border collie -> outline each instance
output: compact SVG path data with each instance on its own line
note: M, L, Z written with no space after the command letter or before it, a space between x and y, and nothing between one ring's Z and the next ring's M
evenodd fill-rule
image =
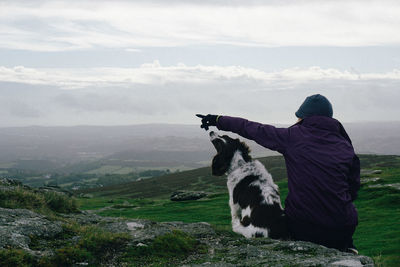
M233 139L226 135L220 136L213 132L210 132L210 139L217 151L217 155L212 159L212 174L216 176L221 176L227 173L227 185L229 192L229 203L231 211L232 221L232 228L234 232L241 234L247 238L254 237L268 237L278 239L287 239L288 237L284 213L281 204L278 186L273 181L271 176L260 162L252 159L249 155L250 151L247 145L238 139Z

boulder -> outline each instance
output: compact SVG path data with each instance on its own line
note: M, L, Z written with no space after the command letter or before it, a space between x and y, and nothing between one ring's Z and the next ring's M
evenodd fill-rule
M56 186L42 186L35 190L38 192L48 192L60 194L65 195L71 197L73 195L70 191L60 188L62 187Z
M191 200L195 200L200 199L207 196L207 193L203 192L185 191L177 191L171 194L170 199L172 201L180 201Z
M216 231L207 223L195 223L187 224L179 222L158 223L141 220L141 221L131 220L126 222L126 227L121 225L119 229L122 231L128 229L134 238L136 246L145 246L157 236L170 232L174 230L179 230L193 236L202 243L207 245L208 253L202 254L192 255L177 266L286 266L342 266L374 266L372 259L368 257L350 254L327 248L313 243L297 241L283 241L266 238L258 238L248 239L230 232L220 232ZM118 227L113 229L117 231Z
M157 237L176 231L181 231L191 236L204 246L206 250L192 252L188 257L180 259L174 266L307 266L349 266L373 266L373 260L367 256L354 255L307 242L293 241L283 241L266 238L257 238L247 239L230 231L216 231L209 223L157 222L107 217L107 218L86 212L79 214L69 214L63 216L70 221L73 220L82 225L95 225L113 233L129 233L132 239L127 246L140 247L148 247ZM28 210L20 209L6 209L0 208L0 249L12 247L21 248L35 255L44 255L30 247L31 238L41 238L47 240L53 240L58 238L58 234L62 232L61 221L50 221L43 216ZM117 265L121 262L118 258L121 252L115 251L114 260ZM54 248L49 247L48 255L51 255ZM78 240L80 237L72 237L72 240Z
M382 170L373 170L361 169L360 173L362 177L363 176L372 175L378 174L381 174L382 172Z
M61 250L66 261L82 265L105 266L120 266L129 265L129 261L123 254L130 250L143 251L147 253L143 259L157 262L159 254L153 251L154 245L164 239L165 245L158 250L165 248L170 254L170 244L179 246L195 242L196 246L188 252L183 257L173 258L173 266L333 266L373 266L373 261L370 257L349 254L311 243L295 241L283 241L266 238L257 238L247 239L229 230L216 230L209 224L204 222L194 223L172 222L155 222L147 220L129 219L110 217L103 217L87 211L67 214L55 213L48 218L44 215L25 209L14 209L0 208L0 254L12 248L22 249L30 255L34 255L37 262L46 258L50 258L58 253L60 248L70 248ZM171 198L182 200L198 199L207 195L203 192L195 192L181 191L174 194ZM76 245L84 238L89 238L89 249L97 252L96 257L84 257L85 251L77 252L83 248ZM12 190L22 187L20 183L2 179L0 183L0 190ZM88 237L81 231L68 231L68 225L78 225L91 231L92 237ZM125 240L119 242L116 234L121 234ZM76 253L82 258L76 263ZM136 259L140 254L133 254ZM179 240L177 232L181 235ZM104 244L110 244L109 248Z
M45 218L46 217L26 209L10 209L0 208L0 248L11 247L16 248L29 249L29 245L32 237L45 238L53 238L62 232L61 222L57 221L51 221Z

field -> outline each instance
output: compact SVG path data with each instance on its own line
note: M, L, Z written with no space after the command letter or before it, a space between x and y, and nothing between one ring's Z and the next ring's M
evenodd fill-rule
M203 221L211 223L215 228L230 229L230 214L224 177L211 177L209 167L195 170L171 174L156 178L115 186L105 187L98 189L87 190L81 193L92 194L93 198L79 198L81 209L93 210L100 215L148 219L156 221L172 221L195 222ZM400 266L400 200L400 156L386 156L360 155L363 171L362 180L362 186L355 204L359 213L359 225L354 236L355 243L361 254L369 256L373 258L377 266ZM285 169L283 159L279 157L262 158L262 161L272 173L280 188L282 201L287 197L287 182L285 178ZM210 193L207 198L195 201L173 202L169 200L169 195L176 190L180 189L205 191ZM381 170L376 173L372 170Z

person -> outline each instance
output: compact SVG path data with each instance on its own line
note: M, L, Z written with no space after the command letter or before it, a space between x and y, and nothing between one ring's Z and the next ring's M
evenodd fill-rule
M316 94L306 98L295 114L298 119L297 123L287 128L277 128L271 125L259 123L236 117L212 115L203 115L197 114L202 120L201 127L207 130L211 126L215 126L220 130L234 132L245 138L253 140L262 146L280 153L284 156L287 170L289 192L285 201L285 212L288 230L292 239L312 242L343 251L358 253L354 246L352 237L358 223L358 215L353 202L356 198L360 185L360 162L354 151L351 140L340 122L332 117L333 113L332 105L326 97Z

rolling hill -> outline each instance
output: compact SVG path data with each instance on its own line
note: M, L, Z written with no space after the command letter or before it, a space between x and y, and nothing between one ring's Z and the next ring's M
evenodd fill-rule
M170 168L191 169L206 166L213 154L214 150L208 139L208 134L195 125L150 124L148 125L118 126L85 126L63 127L42 127L38 126L5 128L0 128L0 168L15 168L25 170L39 170L43 172L58 172L69 173L81 170L83 165L88 165L85 171L90 171L103 166L122 166L132 168L144 167L149 168ZM400 155L400 122L371 122L369 123L345 123L344 125L352 139L357 153L374 154L395 154ZM254 157L269 156L278 154L247 140ZM280 127L287 127L284 125L276 125ZM94 162L94 168L90 169Z
M225 177L212 177L210 168L202 168L125 184L81 191L81 193L91 194L90 198L79 198L82 209L91 210L99 215L117 217L141 219L148 219L161 222L167 221L200 222L208 222L218 229L230 230L230 213L228 203L228 195L225 183ZM373 257L376 266L399 266L400 262L400 201L400 156L380 155L360 155L362 171L361 186L358 197L355 203L359 216L359 223L354 238L355 244L362 255ZM280 189L281 198L282 202L288 193L284 162L282 157L268 157L261 160L272 174ZM179 189L194 190L202 190L209 193L208 197L199 200L176 202L168 200L171 193Z

